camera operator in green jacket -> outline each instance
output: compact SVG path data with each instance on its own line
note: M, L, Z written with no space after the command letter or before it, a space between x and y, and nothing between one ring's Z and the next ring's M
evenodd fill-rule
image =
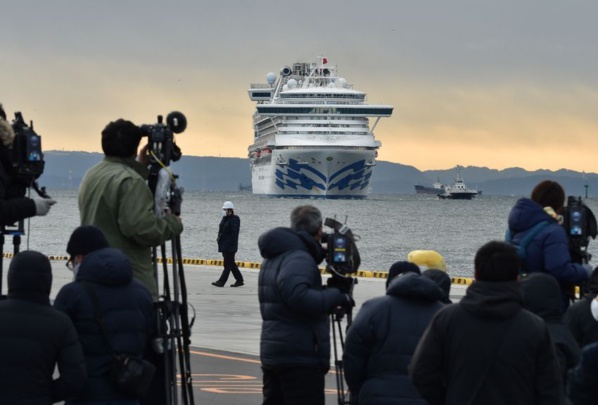
M132 122L120 119L108 124L102 132L102 146L105 156L104 160L93 167L83 176L78 195L81 225L94 225L103 231L111 247L120 249L127 255L133 267L133 276L147 286L156 302L158 296L158 289L151 256L151 248L159 245L182 232L183 226L180 217L167 213L159 218L154 211L154 197L146 182L149 173L144 148L136 161L138 147L144 132Z

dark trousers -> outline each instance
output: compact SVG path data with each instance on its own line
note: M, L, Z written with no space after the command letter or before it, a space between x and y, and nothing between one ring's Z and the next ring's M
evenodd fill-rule
M263 405L325 405L325 400L324 390L325 386L324 372L318 368L312 367L294 367L281 370L262 368L263 372Z
M226 283L228 279L231 272L237 282L243 282L244 280L242 275L238 267L235 262L235 252L222 252L224 265L224 269L218 281L219 283L224 284Z

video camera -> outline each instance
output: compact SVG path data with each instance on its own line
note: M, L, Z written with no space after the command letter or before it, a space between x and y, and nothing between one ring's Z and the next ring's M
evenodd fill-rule
M325 218L325 225L333 230L333 234L326 234L324 238L327 244L327 270L332 273L338 273L341 275L346 275L356 273L360 264L360 256L357 247L355 243L356 239L352 232L347 226L332 218Z
M15 180L26 187L34 186L34 182L43 174L45 164L41 147L41 137L34 130L32 121L28 127L23 118L21 112L15 112L15 118L11 124L15 137L13 143L11 157L11 168L10 173Z
M160 216L164 215L166 206L176 215L180 215L183 189L176 186L176 179L178 176L173 174L168 168L172 160L176 163L182 156L181 150L176 144L174 138L174 133L181 133L186 129L187 123L186 117L181 112L173 111L167 115L165 124L162 115L158 115L156 124L146 124L139 126L148 140L148 147L147 151L150 165L150 171L148 180L148 184L155 198L155 213Z
M325 218L325 226L333 229L333 233L323 235L323 242L327 244L326 262L327 262L326 270L333 275L328 281L328 286L340 289L342 292L351 294L353 285L357 282L348 275L356 273L361 263L359 252L355 243L358 239L347 226L332 218Z
M156 124L145 124L140 126L141 129L148 138L148 152L150 165L155 166L168 166L171 161L178 161L182 155L180 148L176 144L174 140L174 133L181 133L186 129L187 123L185 115L177 111L173 111L166 116L166 123L163 123L163 115L158 115Z
M590 208L586 206L581 197L569 196L567 201L567 205L564 210L564 217L563 226L567 234L571 253L573 261L579 263L587 263L591 259L591 255L587 251L590 239L595 239L598 233L598 225L595 217Z

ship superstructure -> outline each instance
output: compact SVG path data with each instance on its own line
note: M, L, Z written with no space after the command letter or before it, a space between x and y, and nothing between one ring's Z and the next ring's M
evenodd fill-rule
M252 189L254 194L287 197L335 198L366 198L370 189L370 181L376 161L377 151L381 144L374 136L374 131L381 117L391 117L393 106L365 104L366 94L353 88L345 79L338 76L336 67L329 64L326 58L321 57L317 63L297 63L283 68L278 77L273 73L268 73L265 84L252 84L249 93L250 99L258 103L253 117L254 141L248 148L252 172ZM376 118L370 129L370 118Z

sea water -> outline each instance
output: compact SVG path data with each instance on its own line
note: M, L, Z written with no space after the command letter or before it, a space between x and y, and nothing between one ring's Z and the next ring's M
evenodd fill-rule
M435 250L444 257L450 276L472 277L474 256L479 247L490 240L503 240L507 226L508 213L519 196L479 196L472 200L441 200L434 196L418 195L371 195L367 200L331 200L271 198L244 192L231 193L211 192L184 192L181 213L185 231L181 235L182 257L193 259L221 259L216 240L223 202L229 200L235 204L235 212L241 219L239 247L235 260L247 262L260 262L261 258L257 244L260 235L271 228L289 225L290 213L295 206L311 203L320 209L324 217L332 217L347 225L360 238L357 243L362 262L360 269L365 270L386 271L395 261L406 260L409 252L418 249ZM76 190L48 190L57 203L46 217L35 217L25 222L25 234L21 239L20 250L31 249L40 251L48 255L66 256L66 243L71 233L79 224ZM11 236L5 236L4 252L13 252L13 241ZM584 201L598 215L598 199L591 198ZM591 241L588 250L592 254L597 251L598 241Z

